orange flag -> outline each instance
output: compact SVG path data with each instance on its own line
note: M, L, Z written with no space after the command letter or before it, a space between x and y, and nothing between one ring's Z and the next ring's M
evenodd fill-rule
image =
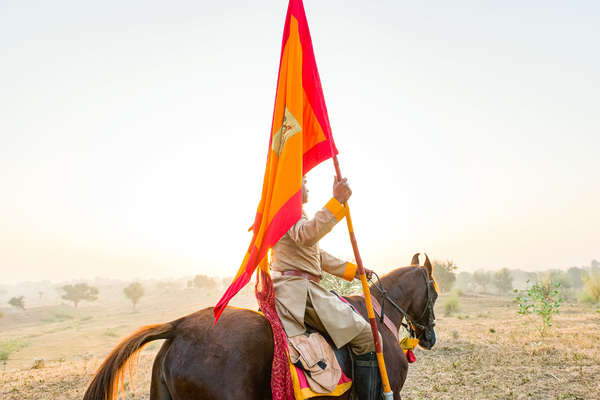
M268 273L267 253L277 242L302 216L302 176L323 161L337 154L337 150L334 144L303 5L302 0L290 0L285 23L274 111L261 198L252 228L253 236L240 268L231 284L214 309L215 320L217 320L231 298L248 283L257 267Z

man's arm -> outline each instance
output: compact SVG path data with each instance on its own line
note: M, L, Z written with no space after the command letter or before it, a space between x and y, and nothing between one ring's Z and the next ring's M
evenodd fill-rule
M340 202L333 197L322 209L318 211L312 219L308 219L303 216L297 223L292 226L288 232L289 236L297 243L303 246L311 246L318 242L321 238L331 231L334 226L345 216L346 210Z
M357 265L340 259L330 254L323 250L320 250L321 264L323 271L327 272L331 274L339 277L348 281L352 281L356 274L357 269Z
M309 219L302 217L288 232L291 238L297 243L304 246L311 246L315 244L333 228L346 214L346 209L343 205L349 198L352 193L346 178L338 180L334 176L333 192L333 196L325 206L324 208L318 211L313 219Z
M323 250L320 250L322 269L326 272L339 277L348 281L351 281L356 278L359 278L358 269L356 264L342 260L330 254ZM371 279L373 271L369 269L365 268L367 279Z

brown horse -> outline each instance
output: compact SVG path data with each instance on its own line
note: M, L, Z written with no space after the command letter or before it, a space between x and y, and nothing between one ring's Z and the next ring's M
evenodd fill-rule
M273 354L273 339L270 324L263 316L251 310L228 308L224 311L217 324L213 326L213 308L207 308L167 323L142 327L120 343L110 354L100 367L85 394L83 400L116 400L117 391L129 361L148 342L159 339L166 339L156 357L153 364L150 400L255 400L271 399L270 377ZM433 290L432 266L427 256L424 267L418 267L418 253L413 258L412 266L395 269L382 277L380 282L387 294L384 311L398 328L406 316L412 322L421 347L430 349L435 343L433 306L438 294ZM400 391L406 378L408 367L406 357L391 331L381 323L379 328L383 341L384 358L395 400L400 399ZM358 295L346 298L363 316L367 315L364 299ZM380 304L384 304L383 294L371 285L372 294ZM342 361L344 371L351 371L351 360L347 358ZM338 399L350 399L350 390Z

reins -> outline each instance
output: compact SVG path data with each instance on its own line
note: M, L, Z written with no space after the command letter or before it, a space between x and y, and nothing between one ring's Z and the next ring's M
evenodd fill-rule
M385 287L381 284L379 276L377 273L373 272L377 279L377 283L370 279L372 286L377 289L382 296L380 321L383 323L385 316L385 304L387 300L395 309L403 315L403 317L400 323L409 333L412 338L416 337L415 326L423 331L427 329L431 329L435 326L433 310L433 304L431 292L433 284L433 281L429 279L425 270L421 268L421 269L425 279L427 291L427 302L419 318L415 319L413 318L388 295ZM430 311L430 321L425 325L421 322L428 310Z

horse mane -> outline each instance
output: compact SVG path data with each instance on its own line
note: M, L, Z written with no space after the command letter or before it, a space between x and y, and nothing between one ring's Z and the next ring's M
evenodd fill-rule
M384 288L388 291L399 286L399 284L405 274L415 270L415 268L421 268L418 266L413 266L400 267L393 270L383 275L380 279L380 281Z

